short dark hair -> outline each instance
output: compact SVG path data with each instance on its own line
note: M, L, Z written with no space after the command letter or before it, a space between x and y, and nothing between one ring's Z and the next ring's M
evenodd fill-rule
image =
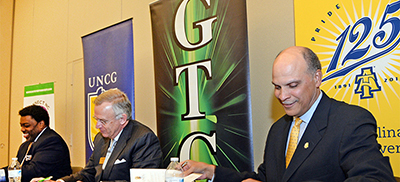
M301 52L303 56L303 58L306 62L308 66L308 72L312 74L314 74L318 69L321 70L322 70L321 64L319 59L317 55L311 49L307 47L298 46L300 49L301 47ZM283 51L280 51L276 57L277 58Z
M320 61L318 57L310 48L304 47L304 50L302 51L303 55L303 57L307 63L308 65L308 69L310 72L311 73L315 73L318 69L321 70L321 65Z
M41 106L35 105L31 105L26 107L25 107L19 111L19 115L23 117L23 116L27 116L29 115L38 122L42 121L43 120L46 126L49 126L49 115L46 109Z

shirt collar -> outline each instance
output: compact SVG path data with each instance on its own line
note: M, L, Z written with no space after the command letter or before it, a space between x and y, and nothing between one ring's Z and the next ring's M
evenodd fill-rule
M114 139L111 139L115 141L114 142L118 141L119 138L122 133L123 129L122 129Z
M300 117L300 118L303 122L308 123L311 119L318 105L322 98L322 94L323 95L321 90L320 89L320 93L317 99L306 113L301 116Z
M38 135L33 142L36 142L38 139L42 134L48 127L45 127Z

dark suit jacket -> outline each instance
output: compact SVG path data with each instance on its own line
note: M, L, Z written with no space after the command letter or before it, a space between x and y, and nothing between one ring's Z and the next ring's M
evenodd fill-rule
M149 128L134 120L131 120L124 128L113 151L110 156L103 172L102 167L102 163L100 163L100 158L105 157L111 140L102 136L99 131L94 140L94 150L89 160L84 169L79 172L69 176L63 177L62 179L67 182L79 180L86 182L112 181L121 180L130 181L130 168L156 168L160 167L162 159L162 153L158 138L156 136Z
M264 162L258 167L258 173L251 173L247 172L239 173L227 168L217 167L216 169L214 182L240 181L244 179L251 178L263 181L274 182L281 182L320 181L327 182L332 181L336 182L349 181L375 181L388 182L395 181L388 157L383 157L379 150L380 146L376 140L376 122L372 114L366 110L360 107L351 105L331 99L324 92L322 98L313 115L296 149L292 159L287 169L285 166L285 152L287 140L291 122L293 118L287 115L284 116L274 123L269 132L264 152Z
M63 176L71 174L72 172L70 164L70 155L69 150L65 142L60 135L53 130L48 127L45 130L35 143L33 143L27 155L32 157L24 162L21 170L22 172L22 182L29 182L32 178L37 177L45 177L52 176L56 179ZM21 144L17 154L18 160L21 163L24 158L30 142L25 142Z

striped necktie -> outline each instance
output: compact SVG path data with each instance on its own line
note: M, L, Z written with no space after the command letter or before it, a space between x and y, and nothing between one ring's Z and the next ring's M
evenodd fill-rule
M117 141L116 141L112 139L110 139L110 147L108 148L104 163L103 162L102 169L104 170L106 165L107 165L108 160L113 150L116 145Z
M20 166L22 166L27 159L27 155L33 143L34 142L30 142L29 146L28 147L25 155L22 161Z
M286 168L287 168L296 149L299 135L300 127L301 122L302 124L302 120L300 118L296 117L295 119L295 123L292 128L290 135L289 145L288 146L286 156Z

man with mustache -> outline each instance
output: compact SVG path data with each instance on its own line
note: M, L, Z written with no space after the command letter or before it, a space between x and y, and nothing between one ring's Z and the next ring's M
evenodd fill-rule
M17 155L18 160L21 164L22 182L28 182L33 178L37 176L53 176L55 179L72 173L70 163L70 155L69 150L65 142L61 136L49 127L49 116L47 111L41 106L35 105L31 105L19 110L21 131L26 139L26 141L20 145Z
M227 168L189 160L182 163L185 175L195 172L204 174L199 178L206 179L211 179L215 182L257 181L280 182L323 181L341 182L346 181L375 181L396 182L387 156L383 157L380 151L380 145L376 140L376 132L377 126L374 116L367 110L358 106L347 104L328 97L320 88L322 80L321 64L315 53L310 48L293 46L286 49L279 54L274 61L272 73L272 80L275 95L284 108L286 114L273 124L269 132L264 153L264 161L259 167L257 172L238 172Z

